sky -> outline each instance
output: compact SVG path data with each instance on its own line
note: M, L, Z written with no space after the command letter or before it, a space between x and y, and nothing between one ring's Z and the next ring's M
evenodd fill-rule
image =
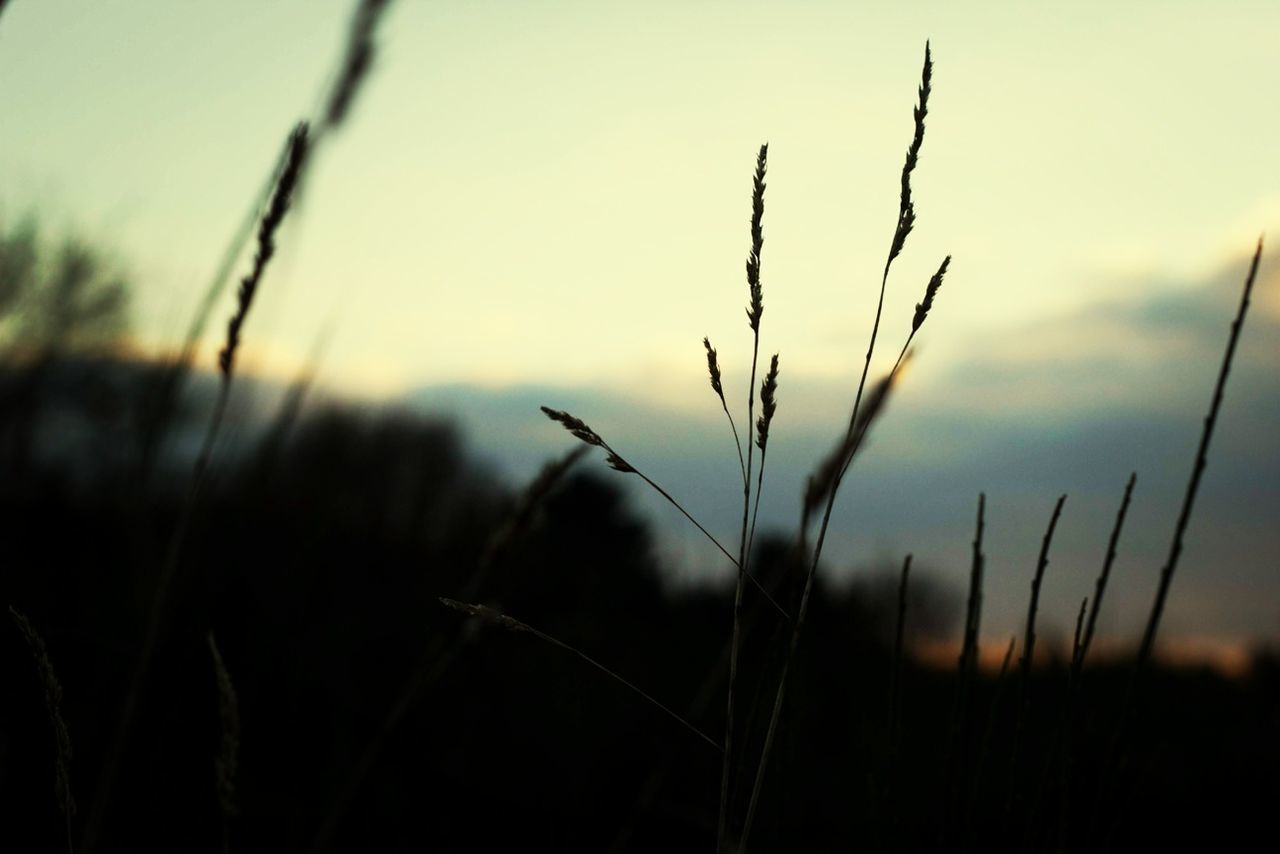
M731 531L736 455L706 381L702 336L718 346L730 398L743 399L752 343L744 316L751 171L759 144L770 143L764 223L762 353L781 352L780 402L764 509L768 524L793 526L803 477L846 419L875 309L926 40L935 64L925 143L913 181L918 223L889 281L879 370L896 354L928 277L948 253L954 260L910 371L839 517L831 563L847 566L913 550L952 577L965 565L977 491L989 491L993 631L1015 627L1044 523L1058 493L1070 493L1059 537L1062 584L1046 583L1047 612L1065 626L1090 586L1127 473L1138 468L1130 578L1118 581L1115 632L1131 631L1145 609L1168 538L1248 256L1261 231L1280 241L1278 4L1153 2L1072 4L776 2L397 2L380 26L376 64L348 122L319 155L245 331L243 369L281 378L293 377L325 336L320 374L330 395L449 408L469 429L478 452L515 478L568 441L536 413L538 403L570 408L683 491L720 530ZM0 18L0 224L35 214L46 227L107 245L135 283L134 333L146 349L172 347L295 120L315 114L343 45L353 3L12 0ZM1173 634L1242 638L1280 637L1280 537L1271 529L1280 497L1279 273L1267 255L1189 546L1165 624ZM693 574L724 575L710 552L662 508L633 490ZM202 352L208 365L218 349L214 327Z

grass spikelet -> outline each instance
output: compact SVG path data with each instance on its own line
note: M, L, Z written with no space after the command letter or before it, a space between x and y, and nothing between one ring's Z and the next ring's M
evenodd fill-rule
M760 321L763 312L762 289L760 278L761 253L763 244L762 223L764 204L765 179L767 168L768 143L764 143L759 149L753 183L751 230L751 247L746 263L746 269L750 295L750 303L747 309L747 314L751 330L758 333Z
M743 507L730 643L729 673L725 725L725 749L722 769L716 845L718 852L723 851L726 843L730 808L729 794L732 768L738 662L741 634L743 590L751 555L750 548L754 534L754 524L751 520L751 476L753 469L753 448L749 436L743 472ZM762 224L768 147L767 142L759 148L753 180L751 234L751 246L746 263L746 269L750 298L747 314L753 338L752 355L748 393L747 427L749 432L754 418L755 390L759 351L759 331L763 308L760 268L763 242ZM761 465L757 478L762 484L764 458L762 449ZM756 504L758 508L759 493L757 489Z
M220 370L225 380L229 380L232 372L234 357L240 341L240 333L267 264L275 253L275 235L289 208L292 197L296 189L308 148L308 126L304 121L296 126L290 137L287 157L268 208L262 219L258 232L258 245L250 273L241 282L237 296L237 309L229 321L226 341L218 359Z
M603 438L580 419L564 411L542 405L541 410L550 419L560 424L574 436L588 445L602 448L607 452L606 463L617 472L636 475L657 492L689 521L737 567L741 565L716 537L712 534L685 509L683 505L658 484L623 458L606 443ZM759 581L748 573L747 576L772 606L785 618L789 619L787 612L772 597Z
M929 42L926 42L926 49L921 81L918 92L918 102L913 112L914 122L914 133L912 141L907 151L901 177L900 210L886 266L886 274L889 267L905 245L906 239L913 229L915 221L915 214L910 181L911 175L917 165L923 140L931 85L932 62Z
M723 404L725 403L722 384L722 379L716 350L712 346L708 337L704 337L703 341L707 356L707 361L711 387Z
M882 379L873 389L857 418L854 428L842 438L808 478L803 501L802 528L806 528L814 512L832 499L843 472L856 455L868 430L882 412L899 374L895 371Z
M231 678L219 650L213 632L206 634L206 641L212 660L217 684L219 715L221 730L218 754L215 759L215 780L223 830L223 851L227 853L230 849L230 821L238 812L236 801L236 779L240 738L240 723L238 697Z
M827 522L843 471L849 465L859 449L868 430L883 410L899 372L896 366L894 370L878 383L869 397L865 409L857 416L853 427L809 479L805 492L800 536L802 540L813 511L825 502L826 508L823 525L808 568L798 610L792 628L755 776L738 850L745 850L755 816L785 697L788 678L808 612Z
M912 334L919 330L932 307L935 298L950 264L951 256L947 255L939 268L928 283L923 301L916 305L912 323Z
M444 597L438 597L441 604L450 609L471 617L476 618L486 625L491 625L500 627L510 631L523 632L531 632L532 630L529 626L494 609L484 605L465 603Z
M581 441L592 446L607 447L602 438L583 421L568 413L545 406L541 406L541 411L550 419L560 424L573 435Z
M762 465L767 446L770 426L776 410L776 400L777 380L779 369L779 354L774 354L771 359L770 368L762 384L760 396L761 404L761 414L757 421L757 436L756 443L762 454Z
M723 391L721 371L719 366L717 353L708 338L704 337L703 341L707 356L708 370L712 389L721 402L723 410L730 424L739 458L744 487L748 481L748 473L740 439L735 422L729 410Z
M485 605L465 603L440 596L438 600L445 607L470 617L475 618L488 625L496 626L510 631L530 634L577 657L636 694L696 735L718 752L724 750L716 741L636 685L576 648L556 638Z
M360 0L351 24L346 49L338 77L331 91L326 108L324 121L326 128L334 128L341 124L348 114L355 96L372 65L375 53L374 34L379 20L390 4L390 0Z
M44 640L25 615L10 606L9 611L13 620L29 647L44 688L46 709L54 735L55 745L55 793L59 808L64 818L68 852L73 851L71 824L76 808L71 786L70 771L72 748L68 729L61 713L62 688L51 663Z

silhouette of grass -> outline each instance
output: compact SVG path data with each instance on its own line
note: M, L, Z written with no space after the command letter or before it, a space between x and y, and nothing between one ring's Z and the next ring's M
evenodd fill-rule
M229 854L231 849L230 838L230 823L238 811L236 804L236 776L238 765L240 734L239 704L234 685L219 650L213 632L206 634L206 640L213 664L218 692L221 730L219 750L215 760L215 780L222 823L222 847L224 854Z
M299 181L308 149L308 125L300 122L291 133L286 163L258 231L258 247L250 272L241 282L236 310L229 321L226 341L219 355L220 387L201 450L196 460L187 497L169 543L165 560L156 583L146 618L144 637L117 728L95 794L86 824L81 849L87 853L94 849L114 785L115 778L150 669L170 603L170 594L179 568L182 551L205 481L209 463L229 398L235 355L242 328L268 263L274 254L276 234L288 210Z
M530 634L550 644L573 654L616 682L624 686L694 734L716 751L723 752L723 747L691 723L627 679L580 650L527 624L515 619L487 606L465 603L439 596L439 602L447 608L477 619L485 624L492 625L514 632Z
M746 312L752 339L745 450L724 388L717 350L704 338L709 381L731 426L743 481L743 509L737 557L672 496L627 460L581 419L545 406L541 410L584 444L546 467L493 530L456 598L438 597L440 605L481 623L529 635L571 654L655 707L719 753L720 781L715 829L717 851L745 851L764 802L764 783L778 740L802 634L821 595L815 596L817 572L834 505L843 481L911 359L913 339L929 315L952 261L948 254L928 282L891 371L867 389L890 273L917 221L911 179L919 162L931 90L932 56L927 42L912 135L901 174L900 207L883 271L873 326L847 427L806 484L795 548L796 574L772 589L751 571L763 562L754 549L770 430L776 412L779 359L775 353L756 396L763 295L761 264L768 144L760 146L753 175L749 249L745 265L749 295ZM551 493L590 447L602 448L611 469L640 478L674 506L714 544L736 568L731 631L711 678L704 679L693 707L710 706L726 688L723 743L717 743L693 712L682 716L638 686L581 649L488 605L474 604L494 567L512 557ZM908 554L900 571L888 674L887 717L874 721L888 739L887 819L896 833L910 793L900 784L899 761L945 740L941 761L935 751L923 767L941 773L942 796L933 808L940 833L953 835L955 847L1014 845L1007 839L977 839L980 788L997 732L1007 735L1009 773L1002 806L1005 830L1020 816L1027 830L1022 847L1027 850L1050 830L1037 821L1050 764L1022 815L1012 815L1025 798L1019 760L1024 741L1058 745L1059 800L1058 845L1065 848L1078 834L1070 832L1076 721L1084 669L1136 480L1130 476L1091 600L1084 599L1076 616L1059 731L1030 714L1038 608L1050 548L1066 495L1058 499L1041 545L1031 591L1020 665L1018 702L1006 718L1001 705L1016 639L1011 637L993 687L979 680L979 648L984 582L985 494L979 494L968 597L949 725L911 734L926 747L901 737L902 729L929 710L904 697L904 669L910 656L906 614L912 557ZM225 411L242 331L274 250L279 227L298 195L316 143L345 120L375 56L374 34L389 0L361 0L355 12L342 62L311 133L307 123L298 124L242 235L238 235L189 332L187 345L194 345L216 297L257 221L257 251L241 284L218 362L220 374L217 399L147 612L144 640L84 832L83 851L93 849L170 601L171 588ZM1119 751L1132 749L1143 731L1128 740L1143 697L1141 679L1152 663L1160 622L1181 552L1262 253L1260 239L1248 273L1177 522L1119 717L1120 733L1103 765L1098 802L1124 785L1107 777L1118 773ZM328 845L393 728L406 718L416 698L450 666L463 640L433 634L420 659L311 841L313 851ZM230 821L237 811L236 775L240 737L238 696L211 632L205 636L218 687L221 738L214 766L224 852L231 849ZM68 851L72 849L71 744L61 712L62 691L41 638L25 617L9 608L40 672L56 743L55 776L59 808L65 818ZM751 643L743 594L749 580L784 619L756 674L743 666ZM161 396L170 402L193 357L185 346ZM743 821L736 826L735 791L743 781L752 783ZM985 725L976 744L969 737L976 726L984 686L991 687ZM800 594L794 618L779 604L780 590ZM306 386L300 384L283 411L293 420ZM821 519L813 550L805 548L813 521ZM835 741L833 732L804 731L816 741ZM756 714L765 722L762 738L751 724ZM1115 823L1096 834L1104 844ZM636 803L653 794L649 785Z
M55 749L55 795L65 826L67 852L74 852L72 821L76 808L71 785L70 769L72 754L72 746L67 726L62 716L62 705L63 691L52 664L43 638L25 615L10 606L9 610L11 617L30 649L34 663L43 683L47 715L54 735Z

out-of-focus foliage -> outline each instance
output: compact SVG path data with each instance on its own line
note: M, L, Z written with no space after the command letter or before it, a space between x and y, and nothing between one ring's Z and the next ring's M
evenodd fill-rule
M53 245L43 237L35 220L29 217L10 226L0 220L0 343L14 353L47 355L69 349L89 349L120 343L128 329L129 287L123 276L102 252L77 237L68 237Z

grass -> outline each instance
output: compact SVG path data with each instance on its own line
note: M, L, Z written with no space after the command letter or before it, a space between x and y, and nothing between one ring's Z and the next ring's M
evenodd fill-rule
M911 137L901 172L899 208L881 278L873 323L847 425L840 424L832 450L815 465L802 498L799 524L784 552L782 577L761 574L756 534L770 432L779 402L779 355L772 355L762 380L758 375L764 298L762 259L768 144L759 146L752 175L746 310L752 353L745 405L746 443L737 426L740 403L725 393L718 353L707 337L703 341L710 387L729 423L741 473L742 512L736 549L721 541L674 497L576 415L544 405L542 412L583 444L548 466L496 521L474 562L450 558L469 567L457 598L432 595L441 606L467 618L468 627L433 636L420 650L383 715L376 716L309 840L311 851L330 850L369 776L427 689L442 685L473 643L476 624L531 636L579 660L709 748L718 773L701 778L715 807L714 836L717 852L758 851L770 801L770 769L785 761L784 736L821 745L840 738L839 732L786 726L804 659L801 642L820 643L831 613L822 609L817 576L840 489L912 359L912 345L932 310L953 259L946 255L926 285L888 374L868 385L893 266L917 223L912 177L919 164L932 89L933 58L927 42ZM1018 838L1028 851L1052 837L1058 846L1104 844L1122 810L1109 810L1145 704L1144 683L1195 502L1262 254L1261 240L1251 261L1183 501L1108 756L1097 774L1093 825L1085 832L1070 826L1075 793L1095 782L1083 778L1092 769L1072 760L1085 701L1085 667L1137 477L1128 480L1091 600L1084 600L1075 619L1065 703L1057 710L1034 706L1036 625L1041 588L1066 495L1058 499L1044 535L1032 582L1018 675L1018 699L1010 712L1002 702L1016 640L1010 639L998 676L986 687L979 671L984 575L985 494L979 493L969 587L957 669L950 683L950 718L918 726L932 709L907 706L908 596L912 556L907 554L898 579L891 652L887 657L884 728L888 762L843 769L886 796L886 848L910 848L913 792L940 790L936 831L960 850ZM671 504L714 545L736 572L731 600L714 608L715 671L703 679L696 710L723 698L722 738L676 704L568 636L482 601L495 577L526 554L534 554L540 518L565 487L571 470L591 448L600 448L612 471L637 477ZM363 0L354 16L350 39L313 134L306 121L295 126L271 180L271 190L253 204L258 247L241 285L218 360L220 383L207 430L146 611L143 639L120 710L120 723L100 763L99 785L83 830L81 851L91 851L102 839L120 764L170 612L175 581L188 564L193 525L227 405L242 331L274 251L279 228L297 196L317 141L344 122L374 57L373 31L389 3ZM234 850L232 820L239 812L242 693L236 688L212 631L202 626L216 686L219 736L213 763L223 852ZM72 851L75 808L70 776L71 743L61 709L62 691L42 639L27 618L10 608L44 685L47 715L54 732L55 795ZM997 746L1005 750L1002 833L994 837L977 816ZM171 411L181 376L193 358L188 345L162 380L160 413ZM1058 746L1057 758L1038 776L1021 757L1028 741ZM927 745L946 745L923 763L939 782L910 780L901 768ZM200 335L210 302L207 293L187 339L189 345ZM991 688L981 732L973 739L981 689ZM208 294L219 294L231 267L224 262ZM238 232L226 257L238 259L244 246ZM1045 805L1056 794L1057 818L1048 817ZM167 415L145 429L164 432Z

